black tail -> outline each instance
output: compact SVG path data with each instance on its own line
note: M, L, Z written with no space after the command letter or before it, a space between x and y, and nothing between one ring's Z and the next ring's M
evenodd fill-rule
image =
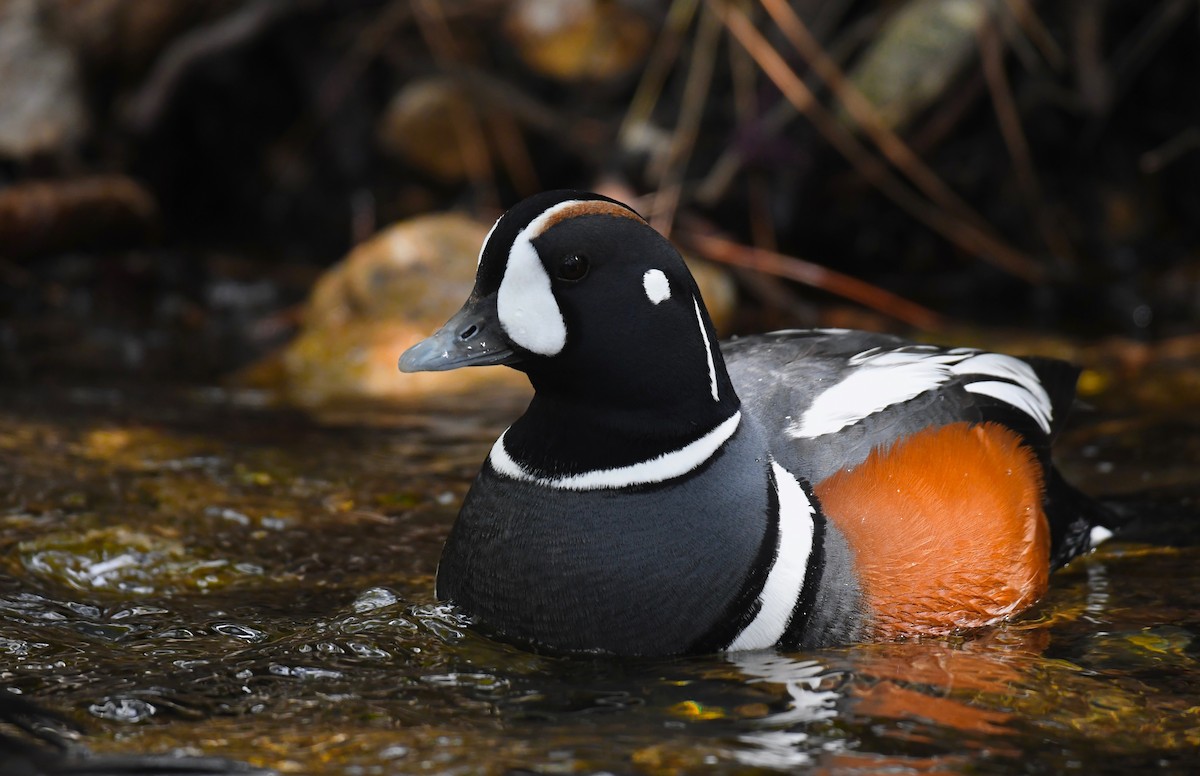
M1049 466L1047 470L1046 493L1045 501L1051 536L1051 568L1055 570L1093 547L1093 531L1098 529L1115 533L1116 516L1107 506L1086 495L1064 480L1055 467Z
M1164 546L1184 547L1200 545L1200 502L1193 494L1178 495L1156 491L1153 495L1136 494L1103 500L1103 506L1110 521L1106 526L1112 531L1116 540Z
M1056 569L1091 549L1099 539L1111 536L1112 540L1176 547L1200 545L1200 505L1191 494L1174 497L1168 494L1138 494L1100 500L1087 496L1065 481L1052 466L1047 477L1046 496L1047 514L1051 516L1051 566Z

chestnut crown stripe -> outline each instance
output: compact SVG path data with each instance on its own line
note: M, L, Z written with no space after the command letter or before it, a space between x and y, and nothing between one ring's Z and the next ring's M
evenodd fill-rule
M565 321L554 296L552 282L533 243L535 239L557 224L569 219L587 215L605 215L630 218L645 223L638 215L624 206L604 200L568 200L545 209L526 226L517 233L508 252L507 260L497 293L497 315L503 331L513 343L531 352L545 356L557 355L565 347L567 334ZM486 241L481 256L487 253Z
M645 223L639 215L625 206L605 200L569 200L545 211L534 223L539 223L540 227L537 231L528 235L528 239L533 240L549 229L561 222L572 218L589 215L607 215L626 218Z

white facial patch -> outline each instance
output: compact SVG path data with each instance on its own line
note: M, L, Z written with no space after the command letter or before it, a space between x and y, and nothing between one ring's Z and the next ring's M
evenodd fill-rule
M988 396L1008 404L1032 418L1044 432L1049 433L1052 414L1051 402L1032 368L1024 362L1014 357L962 348L941 350L928 346L913 346L887 351L872 349L851 357L848 363L853 368L846 377L819 395L801 417L787 428L786 433L794 438L812 438L839 431L891 406L910 400L927 391L934 390L955 377L988 376L1003 379L970 381L961 386L968 392Z
M651 269L646 272L643 277L643 285L646 295L652 304L657 305L670 298L671 292L668 279L662 271L657 269Z
M580 204L579 200L568 200L547 209L520 232L513 242L497 294L497 315L504 332L514 344L539 355L552 356L561 352L566 342L566 324L553 293L550 279L531 240L541 233L558 212Z
M773 460L771 464L775 477L779 508L779 534L775 558L759 598L760 608L755 617L726 648L731 651L768 648L775 645L783 636L802 591L814 535L814 507L802 487L793 475Z

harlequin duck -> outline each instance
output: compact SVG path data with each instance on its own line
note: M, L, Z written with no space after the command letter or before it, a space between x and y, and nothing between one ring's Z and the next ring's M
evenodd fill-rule
M794 330L719 343L695 284L676 249L628 206L597 194L558 190L529 197L502 216L484 239L473 293L444 327L400 356L400 370L409 372L504 364L526 373L536 393L527 410L494 444L462 507L440 558L436 592L500 638L555 651L669 655L774 647L809 648L871 639L957 632L998 622L1031 606L1046 591L1050 571L1086 549L1101 511L1062 480L1049 461L1049 447L1073 398L1076 369L1062 362L916 344L888 335L840 330Z

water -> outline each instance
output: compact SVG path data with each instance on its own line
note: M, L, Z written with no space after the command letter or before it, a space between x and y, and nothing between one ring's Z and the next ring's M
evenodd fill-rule
M1047 599L1017 621L965 638L871 645L807 653L638 661L537 656L480 637L431 596L438 552L458 505L493 439L518 409L514 399L487 409L366 409L323 426L302 415L258 407L254 396L147 388L7 393L0 409L0 681L83 724L96 752L185 751L241 758L291 774L494 773L754 773L758 772L927 773L1193 772L1200 767L1200 550L1113 544L1057 573ZM1093 492L1134 494L1170 508L1200 499L1200 412L1084 417L1064 441L1061 460L1070 477Z

